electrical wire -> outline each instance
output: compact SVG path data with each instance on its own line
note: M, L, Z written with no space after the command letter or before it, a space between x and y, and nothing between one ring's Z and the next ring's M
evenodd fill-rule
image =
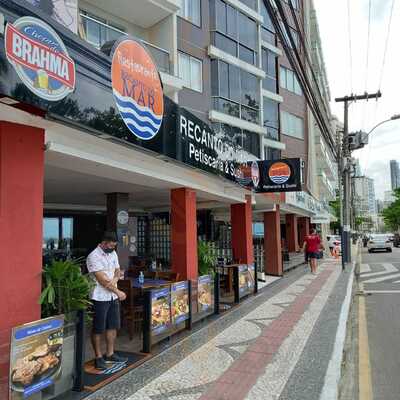
M381 89L382 82L383 80L384 72L386 61L388 47L390 36L392 21L393 13L395 2L397 0L392 0L392 4L390 14L386 39L385 44L383 58L383 60L380 74L379 85L379 89Z
M367 40L366 60L365 81L365 92L368 92L368 83L369 61L370 39L371 17L372 0L369 0L368 13L368 19ZM366 111L368 102L364 102L363 106L362 121L361 125L363 130L365 129L366 115Z
M349 57L350 77L350 83L351 93L353 93L352 71L353 67L352 56L352 50L351 31L351 15L350 4L350 0L347 0L348 21L348 32L349 52Z

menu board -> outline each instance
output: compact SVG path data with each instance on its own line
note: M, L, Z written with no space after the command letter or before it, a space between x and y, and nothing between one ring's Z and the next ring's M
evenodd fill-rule
M9 384L9 399L14 400L25 399L41 391L47 387L53 385L57 379L62 375L61 367L63 339L64 316L57 316L33 322L16 327L12 329Z
M214 283L210 275L205 275L198 278L198 311L199 313L212 310L214 306Z
M172 324L178 324L188 319L189 317L189 292L188 281L183 281L171 285L171 304Z
M151 291L151 329L152 335L158 335L170 328L171 316L170 302L171 298L170 293L170 287L154 290Z
M254 264L249 264L251 265L239 265L238 268L238 273L239 293L239 297L242 297L249 294L254 292L255 288L255 271Z

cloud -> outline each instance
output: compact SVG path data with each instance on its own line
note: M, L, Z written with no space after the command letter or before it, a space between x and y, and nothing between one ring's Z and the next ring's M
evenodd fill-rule
M397 50L397 39L400 35L400 2L396 2L394 10L385 66L380 86L383 58L391 6L393 0L372 0L369 52L367 69L367 53L368 15L369 0L350 1L350 27L351 33L349 41L347 0L328 1L324 0L314 0L319 24L323 49L332 99L354 93L359 94L366 92L372 93L380 89L383 96L377 101L371 98L368 102L362 101L351 104L349 111L349 131L356 131L361 130L368 131L379 122L388 119L393 115L400 113L400 103L398 99L400 54ZM389 160L394 159L400 159L400 120L387 123L378 128L371 136L369 146L362 150L355 152L354 156L360 159L362 170L366 170L366 174L375 179L377 197L383 197L383 191L389 189L390 185ZM343 103L336 103L332 100L331 107L334 114L343 120Z

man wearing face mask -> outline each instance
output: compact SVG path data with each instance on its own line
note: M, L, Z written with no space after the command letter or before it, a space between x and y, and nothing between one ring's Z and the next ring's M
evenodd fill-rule
M126 296L124 292L120 291L117 287L117 283L120 278L121 274L117 253L115 251L117 240L115 233L111 232L105 232L101 243L91 252L87 258L87 268L94 280L95 284L91 294L91 298L93 302L94 317L93 322L92 343L95 354L95 367L100 370L104 370L110 367L110 363L126 362L128 360L121 357L114 353L114 345L118 329L120 329L120 308L119 301L125 300ZM104 357L101 348L101 338L105 333L106 349L106 353Z

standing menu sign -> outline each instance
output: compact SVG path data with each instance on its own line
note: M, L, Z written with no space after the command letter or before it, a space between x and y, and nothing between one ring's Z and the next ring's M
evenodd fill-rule
M175 325L179 324L185 321L189 318L189 288L188 281L183 281L171 285L171 303L172 323Z
M160 334L169 329L171 321L170 296L170 287L151 291L151 330L152 336L156 336Z
M9 398L12 400L18 400L28 398L34 394L54 384L56 380L60 377L62 372L61 367L63 338L64 316L58 316L37 321L13 328L11 340L10 372L9 383Z
M253 263L248 265L244 264L242 265L238 265L235 274L235 302L237 302L243 297L256 292L257 290L256 285L256 281L255 266Z

